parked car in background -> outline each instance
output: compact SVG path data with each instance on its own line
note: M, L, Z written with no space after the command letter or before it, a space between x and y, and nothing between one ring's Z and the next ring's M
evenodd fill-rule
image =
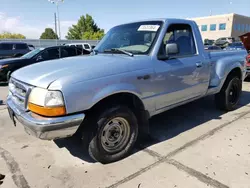
M35 48L35 46L31 44L28 44L28 46L30 50L34 50Z
M227 47L224 48L224 50L244 50L245 48L242 42L235 42L228 44Z
M216 40L214 44L217 46L221 46L219 47L224 48L229 44L235 42L235 38L231 37L222 37L224 38L220 38Z
M13 57L19 57L29 52L30 50L27 44L23 42L0 42L0 59L8 58Z
M237 106L242 88L242 80L245 76L245 51L229 51L209 52L205 51L201 35L195 21L179 19L156 19L130 23L117 26L111 29L96 47L93 54L87 57L80 57L68 58L40 63L17 70L12 74L9 84L9 94L7 101L10 117L15 125L15 120L19 120L24 126L27 133L45 140L51 140L68 137L79 133L82 142L92 158L102 163L110 163L121 159L129 155L138 139L149 136L149 118L170 109L187 103L208 95L215 95L216 106L220 109L226 111L234 110Z
M222 50L222 48L218 46L212 45L205 45L204 48L206 50Z
M204 40L204 45L214 45L215 40L207 39Z
M92 51L92 46L88 43L72 43L68 44L64 44L67 46L74 46L85 50Z
M53 47L43 48L39 48L32 51L18 58L11 58L0 60L0 81L8 81L12 72L16 70L25 66L32 65L32 64L44 61L51 60L68 57L89 54L91 53L89 51L80 49L76 47L62 46L55 46Z

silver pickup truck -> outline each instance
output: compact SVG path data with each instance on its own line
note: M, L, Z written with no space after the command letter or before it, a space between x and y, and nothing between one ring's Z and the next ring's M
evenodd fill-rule
M109 31L96 47L92 55L85 57L74 57L44 62L22 68L12 74L9 84L9 93L7 101L10 117L14 123L18 120L24 127L27 133L45 140L52 140L80 134L83 143L92 158L102 163L108 163L116 161L128 156L137 140L146 136L150 133L148 119L157 114L208 95L215 95L216 106L223 110L228 111L235 109L239 100L242 88L242 82L245 77L245 61L246 51L237 51L205 52L199 29L194 21L179 19L156 19L154 20L141 21L117 26Z

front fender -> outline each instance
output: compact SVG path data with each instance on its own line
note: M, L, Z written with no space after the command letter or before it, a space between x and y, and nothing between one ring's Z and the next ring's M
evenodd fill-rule
M136 96L137 96L140 100L142 95L141 93L134 85L125 83L119 83L121 84L116 84L110 85L104 88L95 94L93 98L92 99L92 103L91 101L92 106L88 107L90 108L96 104L103 99L112 95L120 93L128 93L132 94Z

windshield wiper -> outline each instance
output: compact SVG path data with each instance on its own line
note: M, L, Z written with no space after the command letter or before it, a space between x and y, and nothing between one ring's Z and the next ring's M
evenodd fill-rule
M120 52L129 56L132 57L134 56L134 54L125 50L124 50L117 48L110 48L112 49L107 49L103 51L106 52Z

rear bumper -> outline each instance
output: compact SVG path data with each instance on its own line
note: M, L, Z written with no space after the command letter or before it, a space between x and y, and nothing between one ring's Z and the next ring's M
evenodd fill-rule
M55 117L51 118L45 117L40 116L31 112L22 111L18 109L11 99L7 99L7 106L14 112L14 116L24 127L26 132L29 134L41 139L46 140L52 140L62 138L69 137L76 133L77 130L81 124L85 117L85 114L81 113L81 114L72 115L60 117Z

